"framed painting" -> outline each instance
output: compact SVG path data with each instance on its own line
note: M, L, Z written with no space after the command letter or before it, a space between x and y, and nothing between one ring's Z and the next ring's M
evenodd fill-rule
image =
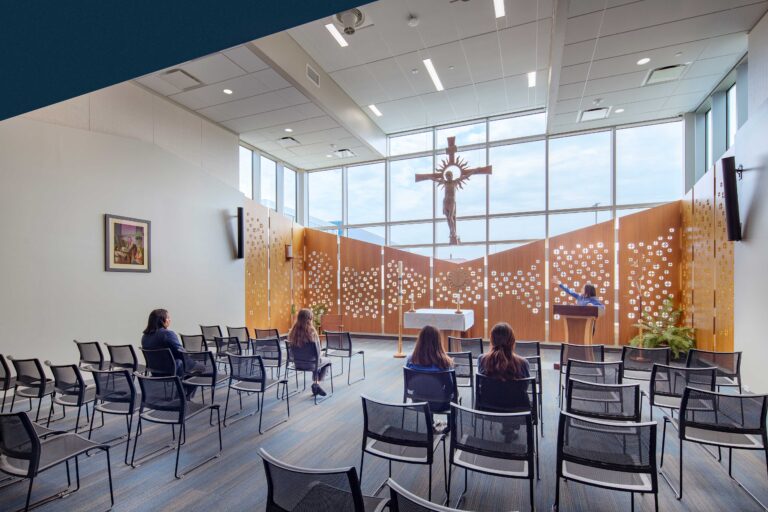
M151 221L118 216L105 213L105 271L130 272L151 272Z

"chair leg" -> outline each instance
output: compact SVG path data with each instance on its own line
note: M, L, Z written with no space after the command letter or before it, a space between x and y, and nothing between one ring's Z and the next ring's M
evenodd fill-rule
M114 498L113 485L111 469L110 456L110 451L108 446L105 450L106 452L107 464L108 478L110 493L111 506L114 507ZM95 409L94 412L95 415Z
M661 450L660 467L663 467L665 449L665 445L666 431L667 422L666 417L663 422L663 430L662 437Z
M634 512L635 508L634 492L632 492L630 493L631 497L631 512Z
M364 464L364 459L365 451L361 449L360 471L359 472L359 480L362 487L363 474Z
M29 487L28 489L25 507L25 511L29 510L30 503L34 478L35 477L31 478L30 479Z
M175 470L174 474L175 478L180 479L178 471L180 455L181 448L182 444L181 439L183 434L185 430L185 423L181 423L177 449L175 466Z
M427 467L429 468L428 487L428 501L432 501L432 497L431 499L432 493L432 466L431 464Z
M555 502L552 510L556 512L559 510L560 487L560 476L556 474L556 483L555 498Z

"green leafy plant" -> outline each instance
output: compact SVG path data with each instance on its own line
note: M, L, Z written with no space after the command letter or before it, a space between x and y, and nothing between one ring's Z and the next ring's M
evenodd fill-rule
M671 295L663 301L661 309L657 316L642 310L641 321L634 325L642 331L630 341L631 346L647 348L669 347L675 360L695 346L694 332L692 328L678 325L683 310L675 308L673 299Z
M326 313L328 309L325 304L313 304L310 308L313 314L313 323L316 330L320 333L321 324L321 320L322 316Z

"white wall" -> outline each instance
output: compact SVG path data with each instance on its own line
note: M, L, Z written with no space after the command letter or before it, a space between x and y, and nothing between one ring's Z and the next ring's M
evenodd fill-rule
M734 285L735 289L734 320L735 349L744 352L742 367L744 381L752 392L768 393L768 374L765 363L768 358L768 337L766 333L766 305L768 301L768 273L765 269L768 258L768 208L764 205L768 199L768 147L765 143L765 135L768 131L768 50L768 16L762 19L749 35L748 72L749 103L748 122L738 130L735 146L737 165L742 165L747 170L738 184L741 217L743 228L744 240L735 243L734 262Z
M138 343L150 309L161 307L169 309L176 332L197 333L201 323L244 324L244 270L242 261L234 258L234 216L244 197L237 189L237 137L228 132L132 84L122 84L0 123L0 320L0 353L20 357L37 357L58 362L76 362L77 352L72 340L98 340L111 343ZM151 274L104 272L104 213L149 219L152 223L152 270Z

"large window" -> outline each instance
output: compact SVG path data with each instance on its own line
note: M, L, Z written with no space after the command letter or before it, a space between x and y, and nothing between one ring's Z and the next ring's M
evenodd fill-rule
M295 171L284 166L283 171L283 206L284 214L294 219L296 218L297 195L296 182L297 176Z
M341 226L342 222L342 169L337 169L309 173L308 178L309 195L308 200L309 225L313 227L334 225Z
M544 112L533 114L494 120L489 122L489 140L494 141L533 136L543 134L546 129L546 115Z
M607 131L552 139L549 143L549 179L550 209L578 208L610 205L612 201L611 186L611 134Z
M432 219L432 201L433 181L427 180L416 183L415 178L416 173L428 174L433 172L433 157L421 157L409 159L390 161L390 221L398 221Z
M384 223L385 219L385 165L383 162L347 168L347 178L348 224Z
M727 130L727 138L726 143L728 149L735 143L735 138L738 127L738 115L737 108L736 83L728 89L726 106L727 116L726 124Z
M394 156L422 152L431 150L433 143L433 136L432 131L428 131L391 137L389 140L389 155Z
M261 204L270 208L276 209L276 197L277 175L277 170L276 163L272 160L261 155L260 160L260 200Z
M239 189L244 195L250 199L253 199L253 171L252 167L253 163L253 153L250 149L240 146L239 149Z
M616 156L617 204L629 204L673 201L683 196L683 129L682 122L667 123L616 130Z
M493 173L490 178L489 197L489 210L491 214L530 211L542 211L546 209L546 148L545 141L535 141L526 143L491 147L490 152L490 163L493 167Z
M436 148L445 148L448 146L447 141L447 137L455 137L455 146L463 146L486 143L486 122L467 125L456 126L440 129L436 131Z

